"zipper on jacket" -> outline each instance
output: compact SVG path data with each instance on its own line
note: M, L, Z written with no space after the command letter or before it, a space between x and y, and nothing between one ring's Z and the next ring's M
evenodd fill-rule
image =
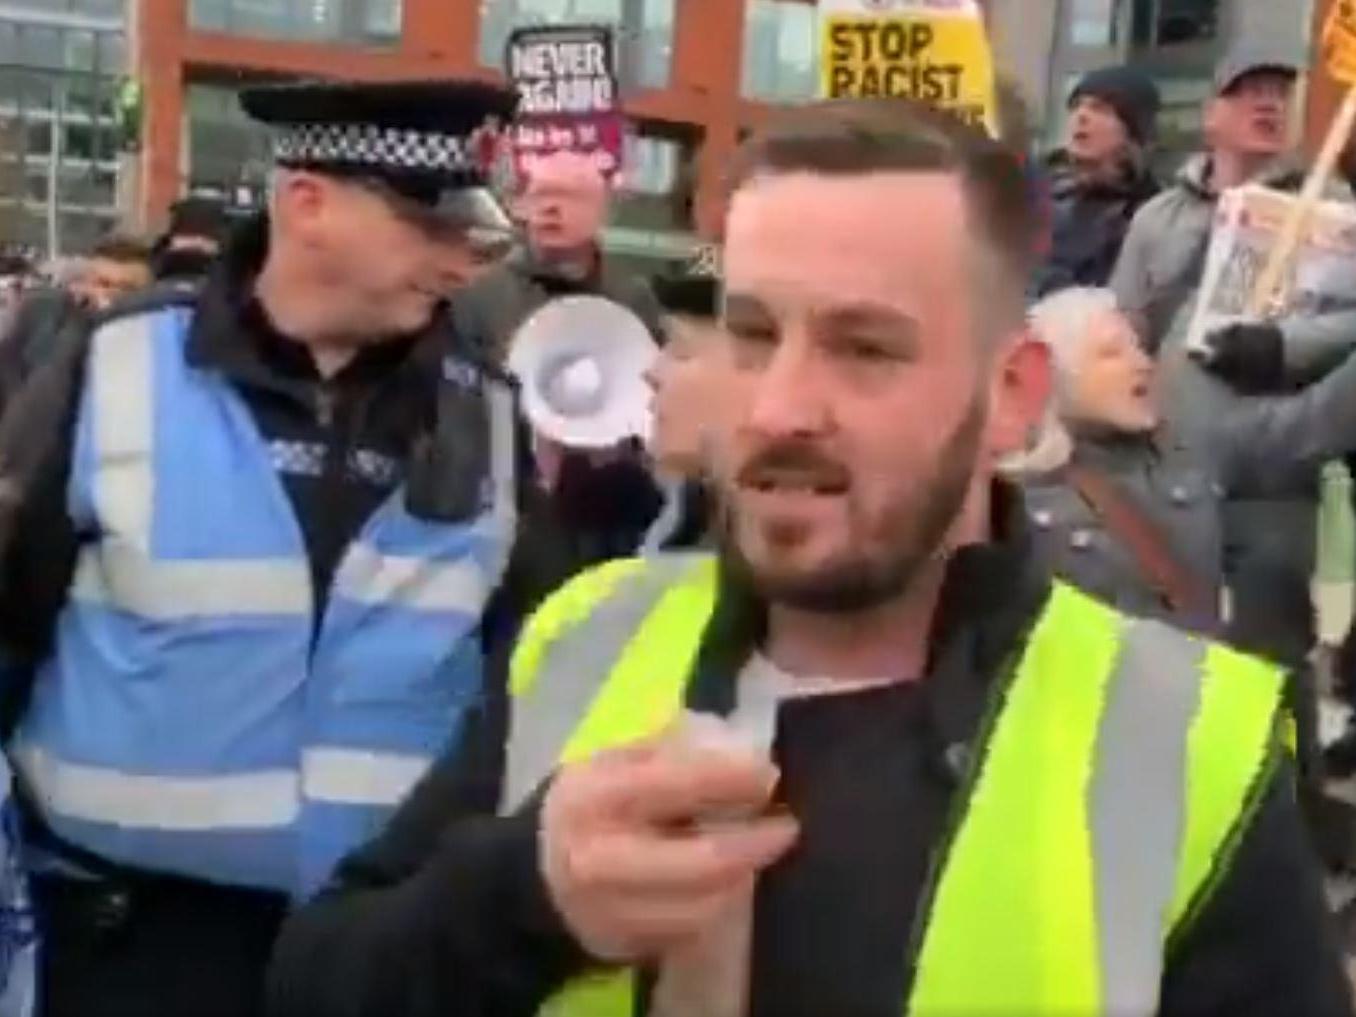
M316 386L315 397L315 415L318 425L328 430L333 427L338 396L334 385L328 382L322 382Z
M339 391L337 384L325 379L317 384L314 395L314 413L317 425L324 430L323 442L324 448L321 470L320 485L325 497L317 507L320 512L326 511L325 503L342 494L342 485L346 462L346 451L338 447L334 431L338 415ZM315 591L313 620L308 651L308 665L313 664L338 569L342 564L342 557L335 565L329 577L326 589Z

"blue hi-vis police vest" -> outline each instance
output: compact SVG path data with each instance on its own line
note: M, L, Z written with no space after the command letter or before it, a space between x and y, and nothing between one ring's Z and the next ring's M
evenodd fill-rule
M369 837L458 732L464 711L481 690L482 666L478 629L485 602L503 574L514 525L513 402L508 388L482 380L492 444L483 513L465 524L424 521L406 512L403 486L397 489L351 544L338 568L317 630L310 568L299 523L249 408L221 375L186 364L185 347L192 311L184 306L111 321L93 335L69 481L68 510L79 531L92 537L82 549L66 606L58 619L54 654L38 674L32 701L17 736L14 757L46 821L59 837L115 862L224 883L307 893L326 877L337 858Z

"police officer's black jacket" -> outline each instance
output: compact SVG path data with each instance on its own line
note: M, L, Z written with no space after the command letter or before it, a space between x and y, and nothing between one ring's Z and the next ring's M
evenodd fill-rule
M962 779L962 748L974 738L987 700L1015 659L1048 593L1049 579L1035 557L1016 497L1004 494L1004 539L955 556L935 621L930 665L923 680L870 691L789 702L781 708L774 750L786 804L801 821L801 839L790 855L761 877L756 896L750 1010L752 1017L899 1017L910 986L910 941ZM291 919L280 941L271 978L271 1017L530 1017L542 999L585 963L548 900L537 866L537 804L507 819L487 818L498 797L493 737L481 739L479 757L468 742L427 776L379 839L343 863L333 887ZM1269 767L1235 855L1194 919L1170 947L1162 996L1162 1015L1298 1015L1325 1017L1350 1014L1349 997L1314 861L1301 833L1290 766L1277 755ZM718 712L732 708L734 677L759 639L762 615L756 603L726 582L695 666L688 706Z

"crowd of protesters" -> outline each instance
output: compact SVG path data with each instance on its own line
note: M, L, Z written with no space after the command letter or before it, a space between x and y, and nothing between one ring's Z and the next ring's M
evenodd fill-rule
M1356 771L1356 725L1321 744L1320 699L1356 699L1356 629L1336 654L1319 647L1313 595L1322 468L1356 455L1356 279L1350 306L1234 322L1186 346L1221 193L1252 182L1294 192L1305 178L1290 135L1300 64L1291 55L1239 48L1220 61L1202 111L1203 145L1170 180L1155 177L1159 91L1136 67L1093 70L1071 89L1061 144L1035 159L1009 103L1007 150L910 104L817 107L748 141L737 164L724 258L645 280L615 269L603 248L611 185L585 159L549 158L509 196L491 194L489 175L431 148L413 165L381 135L464 137L512 115L512 98L480 83L270 86L245 94L245 110L280 136L269 208L237 220L215 199L184 198L152 244L119 232L57 265L18 252L0 257L0 704L18 799L6 805L0 1016L340 1017L885 1014L904 993L920 1013L1018 1012L1343 1015L1352 1011L1323 883L1356 871L1356 826L1326 788ZM1083 794L1026 770L993 731L1021 731L1070 767L1116 769L1100 740L1161 666L1199 677L1195 733L1150 738L1188 787L1166 827L1192 830L1161 857L1184 900L1098 841L1086 866L1148 879L1141 901L1098 884L1098 959L1036 956L997 938L1031 919L1047 939L1088 934L1035 857L1060 817L1020 808L1023 776L1050 810ZM583 298L619 306L654 343L652 433L577 448L513 408L512 345L542 309ZM939 262L924 272L918 246L872 210L992 245L994 354L922 354L916 332L970 334L944 308L982 302ZM682 705L766 728L756 766L666 742L609 755ZM1017 705L1043 668L1059 678L1083 666L1111 690L1087 717ZM834 528L826 502L852 497L843 551L888 560L808 571L787 547ZM1015 838L1007 864L975 847L988 802L1002 801ZM959 973L985 949L1010 950L991 982ZM932 304L916 321L886 305L914 285ZM683 673L660 693L635 684L640 668ZM1107 709L1076 749L1039 713L1072 729ZM1214 716L1238 722L1237 745L1208 742ZM903 366L927 360L939 386L925 395ZM871 613L890 593L908 603L886 627ZM1154 814L1125 784L1133 768L1101 784ZM972 910L993 890L992 936ZM923 608L910 601L918 574L935 583ZM936 180L964 179L964 211ZM837 306L818 278L863 298ZM925 703L895 694L927 675ZM1248 703L1210 684L1227 672ZM1155 794L1174 776L1145 765ZM1330 193L1351 201L1356 172Z

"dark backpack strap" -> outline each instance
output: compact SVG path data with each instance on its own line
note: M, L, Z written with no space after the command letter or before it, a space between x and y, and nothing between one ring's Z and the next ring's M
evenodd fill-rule
M1178 556L1169 537L1156 521L1104 474L1080 465L1072 465L1065 470L1068 481L1099 518L1108 531L1130 551L1145 579L1173 611L1184 618L1200 623L1212 622L1218 614L1213 593Z

